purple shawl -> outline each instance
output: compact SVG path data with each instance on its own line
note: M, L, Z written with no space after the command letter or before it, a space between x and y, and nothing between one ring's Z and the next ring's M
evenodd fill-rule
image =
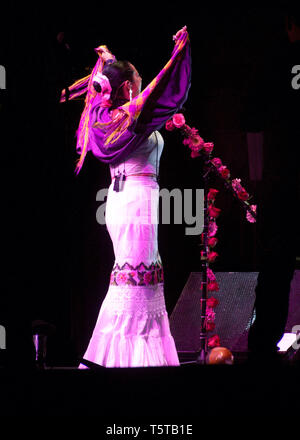
M190 46L188 42L178 55L173 64L165 74L146 101L138 117L118 139L112 143L105 145L105 141L107 134L105 130L93 125L97 122L106 124L112 120L109 112L109 108L101 106L101 101L100 96L96 97L90 115L90 131L88 148L100 161L111 164L116 164L122 161L131 153L136 150L153 131L158 130L164 126L165 122L173 116L183 105L187 99L191 81L191 63Z

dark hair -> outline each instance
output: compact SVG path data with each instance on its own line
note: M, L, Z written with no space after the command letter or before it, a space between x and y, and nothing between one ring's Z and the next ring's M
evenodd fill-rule
M106 64L102 72L109 80L112 88L111 97L112 105L111 107L112 109L124 104L126 101L120 94L120 87L125 80L133 81L133 74L134 72L132 67L129 62L125 60L126 61L116 61L112 63Z

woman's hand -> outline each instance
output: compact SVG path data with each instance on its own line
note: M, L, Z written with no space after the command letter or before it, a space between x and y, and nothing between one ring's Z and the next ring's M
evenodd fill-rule
M108 46L103 45L96 48L95 49L96 52L103 60L105 62L110 59L115 59L115 56L111 53L107 47Z
M178 39L183 35L181 34L187 33L187 26L185 26L177 32L173 37L173 39L175 42L176 43Z

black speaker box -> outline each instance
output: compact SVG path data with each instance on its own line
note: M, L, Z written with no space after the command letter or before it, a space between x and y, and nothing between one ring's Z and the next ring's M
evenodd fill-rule
M216 326L214 331L208 333L208 337L214 334L219 334L221 345L229 349L234 352L247 352L247 338L249 329L255 317L255 313L253 309L255 297L255 290L258 272L214 272L219 286L219 291L209 293L208 297L213 296L220 302L215 309L216 315L215 324ZM176 305L170 317L170 326L175 342L178 353L191 353L199 351L200 322L201 272L192 272L189 277ZM291 285L289 311L285 332L291 333L293 326L300 324L300 270L296 270Z

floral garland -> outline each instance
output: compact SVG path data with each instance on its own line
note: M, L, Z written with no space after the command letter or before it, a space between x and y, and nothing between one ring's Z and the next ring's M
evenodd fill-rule
M222 162L220 158L212 158L211 155L214 148L214 144L210 142L208 143L203 140L199 134L197 129L189 127L186 123L183 114L177 113L170 119L166 123L165 127L169 132L179 128L184 137L183 144L191 149L191 157L194 158L201 156L205 158L207 167L208 165L209 169L222 179L225 185L240 202L246 213L246 219L252 223L256 222L256 205L249 205L250 195L241 184L241 179L231 179L230 171ZM216 221L222 210L215 206L215 199L219 191L216 189L210 188L207 195L207 201L209 222L208 225L208 249L207 260L208 264L213 263L219 255L214 249L218 242L216 235L218 228ZM212 296L206 301L206 311L205 327L208 332L215 330L215 308L220 302ZM207 292L219 291L219 285L213 272L208 266L207 277L208 275ZM220 337L216 334L208 338L208 348L220 346ZM200 240L203 246L203 233ZM200 255L203 256L203 250Z

